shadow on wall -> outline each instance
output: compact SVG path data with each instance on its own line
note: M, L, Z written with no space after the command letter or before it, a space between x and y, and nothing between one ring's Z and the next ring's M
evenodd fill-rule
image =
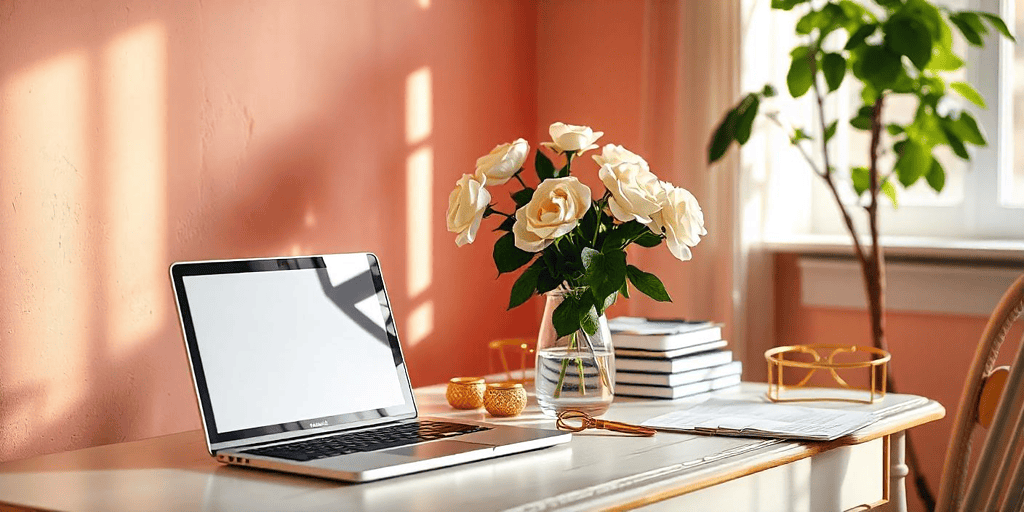
M197 6L153 1L75 5L0 1L0 45L9 50L0 61L0 169L0 252L0 294L0 460L146 437L200 427L166 269L175 260L365 251L379 254L397 314L415 385L438 382L459 371L474 373L486 369L485 341L534 322L530 310L506 316L502 308L511 280L491 281L489 250L457 251L442 223L448 189L461 171L435 172L434 154L464 169L496 143L533 125L531 116L513 109L490 115L491 128L479 129L472 106L500 102L531 86L505 83L488 54L460 54L476 42L510 58L528 45L505 32L484 29L479 18L514 16L522 8L512 2L441 11L409 1L326 4L316 11L295 4L222 2ZM474 304L475 314L442 325L434 318L457 318L463 304ZM351 30L337 30L338 19L350 20ZM443 83L451 90L434 95Z

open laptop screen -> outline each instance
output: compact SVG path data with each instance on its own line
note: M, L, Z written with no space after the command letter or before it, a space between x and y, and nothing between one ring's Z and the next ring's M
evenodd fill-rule
M299 258L174 264L172 274L207 431L212 443L289 431L327 428L340 424L414 413L408 381L377 260L373 255L362 253Z

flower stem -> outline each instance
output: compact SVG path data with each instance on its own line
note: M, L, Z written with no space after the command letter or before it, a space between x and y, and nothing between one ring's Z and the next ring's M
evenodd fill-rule
M525 183L520 176L520 172L523 170L521 168L520 171L516 172L513 176L517 179L524 189L529 188Z
M556 399L560 397L561 391L564 384L564 380L567 372L568 363L569 361L568 357L562 359L560 372L559 377L553 397ZM568 356L568 352L575 340L572 341L566 351L566 356Z
M602 359L598 357L594 348L593 343L589 335L583 330L584 338L587 342L587 347L594 359L595 365L598 370L600 380L610 390L612 389L607 370L602 363Z

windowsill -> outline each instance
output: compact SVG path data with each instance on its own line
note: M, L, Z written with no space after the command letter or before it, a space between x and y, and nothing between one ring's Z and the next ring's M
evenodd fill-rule
M1024 240L973 240L924 237L911 237L881 236L880 241L887 257L920 258L954 260L978 260L998 262L1024 262ZM787 252L814 255L850 256L852 244L848 235L790 235L783 237L773 237L762 242L762 247L773 252ZM869 244L870 240L862 237L862 243Z

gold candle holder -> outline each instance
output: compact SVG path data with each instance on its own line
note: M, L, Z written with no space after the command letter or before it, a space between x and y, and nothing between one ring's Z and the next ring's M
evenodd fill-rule
M485 379L477 377L458 377L451 379L447 387L446 394L446 399L451 406L457 409L476 409L484 406L485 384Z
M891 358L889 352L873 347L840 345L830 344L809 344L777 347L765 351L765 355L768 365L768 383L767 398L774 402L825 401L844 401L860 403L873 403L885 395L887 386L887 365ZM866 394L855 393L852 397L826 393L811 397L799 395L796 391L805 388L813 375L819 371L826 372L832 379L836 390L843 389L858 392L866 392ZM849 384L839 373L857 370L866 370L869 383L868 387L859 387ZM785 385L783 374L788 367L791 372L797 370L806 372L803 378L795 384ZM836 360L838 356L862 354L863 360L843 363ZM804 361L790 359L801 353L812 360ZM788 389L791 396L783 396L783 391Z
M527 394L525 389L522 384L509 382L487 384L483 399L485 409L493 416L502 417L517 416L524 410L527 403Z

